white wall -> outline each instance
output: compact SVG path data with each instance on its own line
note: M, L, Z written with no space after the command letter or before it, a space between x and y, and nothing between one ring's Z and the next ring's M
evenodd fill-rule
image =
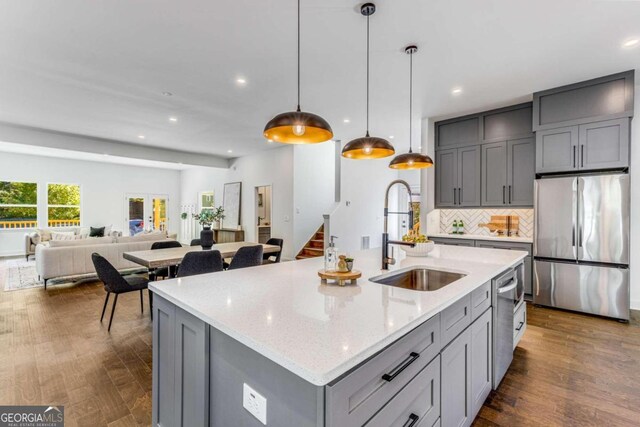
M81 184L81 222L83 226L100 226L112 224L114 229L126 231L125 210L125 193L164 194L169 195L169 230L173 232L178 230L180 193L180 171L74 160L7 153L0 153L0 180L36 182L39 184L39 212L46 211L46 184L51 182ZM0 230L0 256L24 254L24 230Z
M294 247L298 252L323 223L323 214L331 213L334 207L335 201L335 142L330 141L320 144L294 146L293 166L294 170L294 230Z

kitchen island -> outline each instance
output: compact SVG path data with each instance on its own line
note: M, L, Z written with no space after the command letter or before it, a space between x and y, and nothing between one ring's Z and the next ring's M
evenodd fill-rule
M440 421L440 416L468 426L491 388L492 314L491 280L521 264L527 252L436 245L432 253L425 258L399 257L389 272L381 271L381 252L376 249L354 253L355 265L364 274L356 285L341 287L321 284L316 272L324 266L321 258L296 261L151 283L149 287L154 294L153 357L153 425L261 426L263 417L267 425L284 426L406 425L430 426ZM463 274L462 278L437 290L424 292L376 283L368 279L396 274L416 267ZM480 360L476 377L483 379L474 390L472 364L475 356ZM261 397L266 399L266 415L261 413Z

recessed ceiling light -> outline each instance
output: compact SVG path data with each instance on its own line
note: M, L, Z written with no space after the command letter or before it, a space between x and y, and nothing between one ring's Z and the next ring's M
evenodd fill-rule
M145 135L138 135L138 138L141 139L145 139Z
M236 83L241 86L246 84L247 82L245 78L241 77L240 77L236 79Z
M346 118L342 121L345 123L350 123L350 119Z
M165 96L169 97L173 95L172 93L167 91L163 91L162 94L164 96Z
M169 117L169 121L173 122L177 122L179 120L175 117Z
M234 152L230 149L226 151L229 153L230 153Z
M636 39L630 39L626 41L623 43L623 47L632 47L637 45L640 43L640 39Z
M451 92L453 95L457 95L462 93L462 88L458 88L460 87L456 88L453 88Z
M395 136L391 135L390 134L389 139L394 139L394 137Z

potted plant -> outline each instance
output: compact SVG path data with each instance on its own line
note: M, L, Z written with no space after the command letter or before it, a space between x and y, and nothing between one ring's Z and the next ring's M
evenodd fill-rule
M203 228L200 233L201 245L204 249L210 249L214 243L213 231L210 226L214 223L219 223L224 217L224 210L222 206L211 209L202 209L200 213L196 214L192 214L193 218L198 221Z

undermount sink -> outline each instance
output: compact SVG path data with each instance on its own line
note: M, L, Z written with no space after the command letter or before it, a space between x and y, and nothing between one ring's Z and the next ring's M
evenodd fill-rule
M402 288L419 291L435 291L444 287L466 276L465 274L456 273L430 269L421 267L417 267L402 272L386 274L382 276L378 276L370 279L372 282Z

